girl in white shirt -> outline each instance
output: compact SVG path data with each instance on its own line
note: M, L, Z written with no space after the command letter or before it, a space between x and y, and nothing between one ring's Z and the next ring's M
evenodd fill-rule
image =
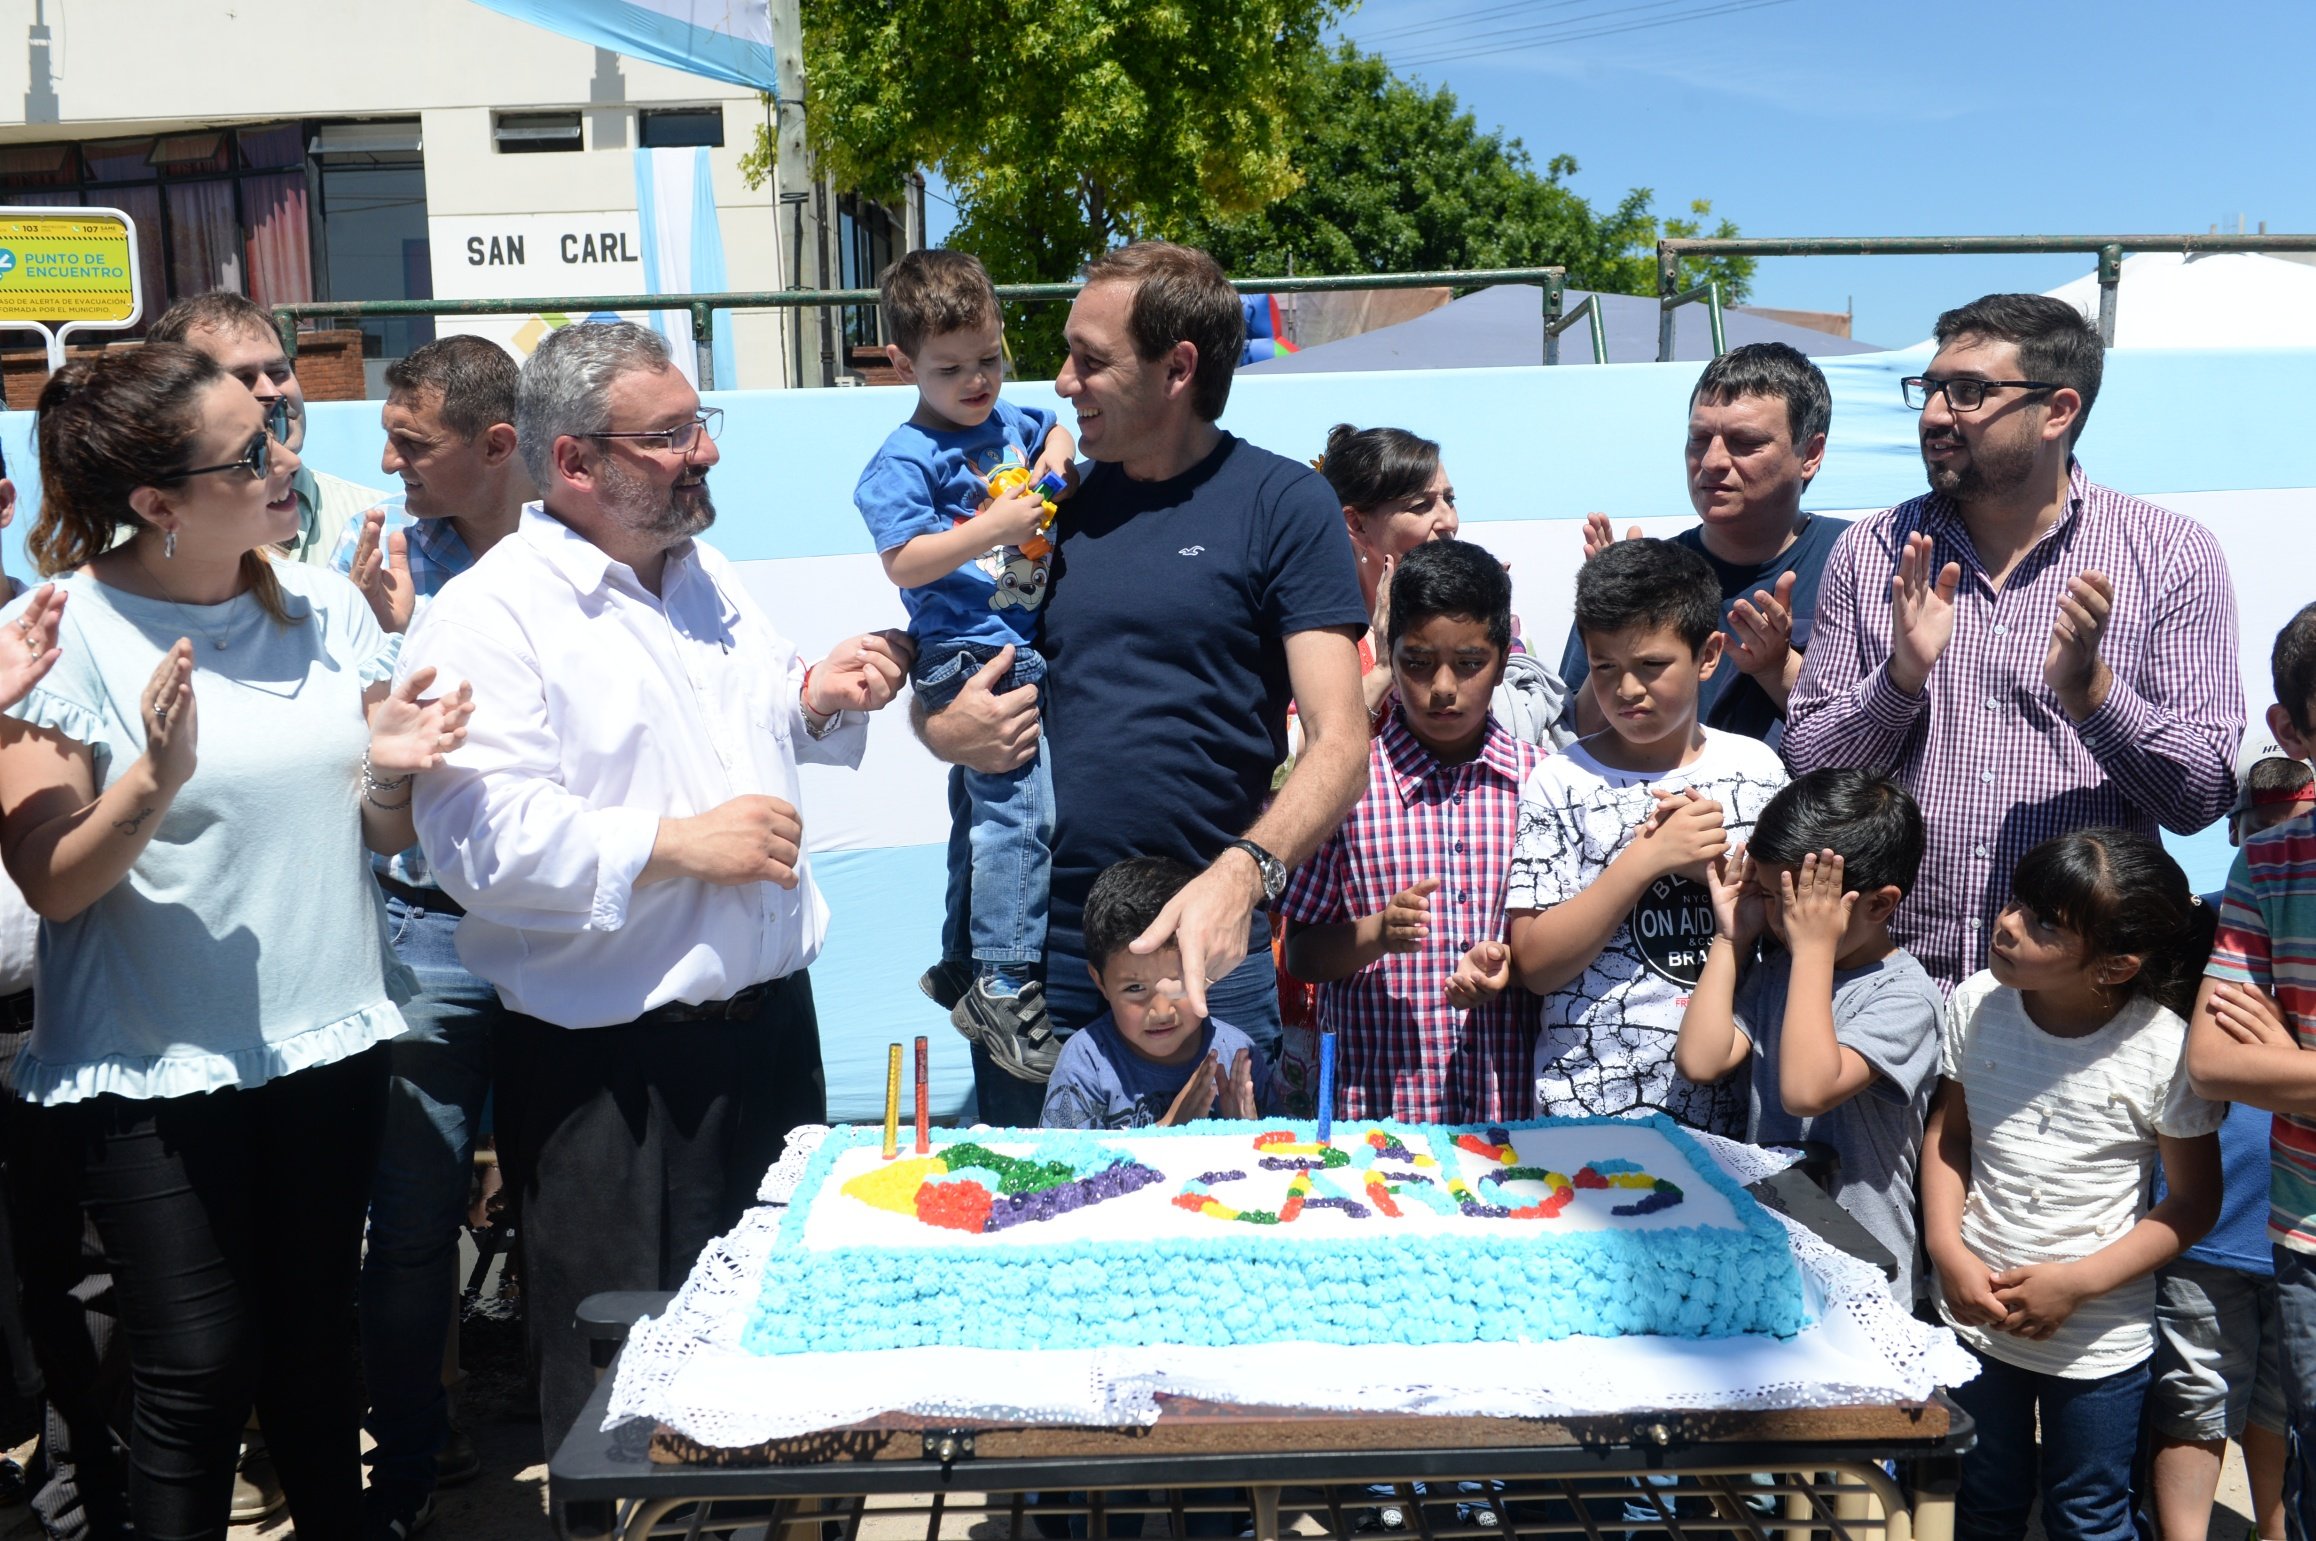
M1978 1445L1964 1463L1956 1524L1959 1541L2019 1541L2038 1489L2050 1541L2125 1541L2133 1534L2130 1477L2153 1344L2153 1272L2201 1237L2218 1214L2220 1107L2193 1095L2182 1060L2185 1020L2213 935L2213 916L2156 841L2128 831L2099 828L2050 839L2024 856L1993 932L1988 968L1954 992L1920 1171L1925 1245L1939 1280L1941 1313L1982 1362L1980 1374L1951 1393L1978 1424ZM2170 1196L2149 1208L2151 1165L2160 1152Z

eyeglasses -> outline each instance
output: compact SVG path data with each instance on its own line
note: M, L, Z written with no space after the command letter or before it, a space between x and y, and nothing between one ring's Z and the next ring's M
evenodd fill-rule
M265 405L264 427L275 439L285 442L289 432L290 404L287 397L276 397Z
M1904 401L1908 408L1918 410L1925 408L1932 397L1944 392L1950 409L1959 414L1973 411L1982 405L1989 390L2004 388L2045 391L2067 388L2058 383L2027 380L1986 380L1969 377L1946 378L1923 376L1905 378L1900 382Z
M723 414L720 408L707 408L691 419L668 428L637 431L608 431L581 435L593 439L658 440L667 449L680 453L689 453L703 431L711 442L719 437Z
M272 447L276 440L270 429L266 427L255 435L240 458L232 462L192 468L177 473L168 480L179 481L196 476L234 471L246 471L253 480L264 480L269 473Z

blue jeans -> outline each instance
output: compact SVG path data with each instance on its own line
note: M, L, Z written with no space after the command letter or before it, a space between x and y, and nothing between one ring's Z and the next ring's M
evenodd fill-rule
M1050 766L1042 746L1031 760L1009 772L990 774L962 768L952 776L952 788L964 791L969 881L959 871L960 850L953 823L945 946L962 929L976 963L1014 966L1038 964L1044 952L1055 806ZM930 714L946 707L972 675L1000 650L976 643L930 645L912 670L912 687ZM1042 686L1046 663L1032 647L1020 644L1001 693ZM957 920L961 891L968 897L967 922Z
M495 990L461 966L452 942L459 917L387 899L396 952L418 977L421 993L403 1008L410 1030L386 1044L390 1067L384 1128L372 1186L367 1244L360 1281L360 1327L376 1482L421 1495L433 1487L434 1457L449 1435L449 1416L442 1375L445 1341L454 1328L458 1235L467 1207L472 1156L490 1085L492 1035L505 1014Z
M1271 953L1268 916L1258 909L1252 921L1248 955L1231 974L1207 988L1209 1013L1243 1030L1253 1042L1262 1062L1252 1067L1259 1082L1275 1060L1281 1036L1275 967ZM971 1048L978 1120L994 1127L1038 1127L1046 1086L1021 1080L998 1069L978 1042Z
M2150 1371L2146 1361L2098 1379L2076 1380L2029 1371L1980 1354L1982 1371L1949 1394L1977 1422L1977 1445L1963 1460L1955 1526L1956 1541L2017 1541L2026 1534L2030 1507L2040 1488L2043 1531L2050 1541L2134 1541L2131 1476ZM2037 1404L2042 1420L2039 1451L2036 1436Z
M2277 1245L2273 1249L2281 1363L2292 1457L2286 1472L2284 1511L2289 1541L2316 1541L2316 1257Z

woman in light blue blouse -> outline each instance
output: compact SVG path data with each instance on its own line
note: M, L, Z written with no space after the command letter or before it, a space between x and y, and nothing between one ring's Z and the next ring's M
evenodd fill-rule
M200 353L151 344L59 371L38 404L43 507L27 546L56 586L60 658L0 722L0 854L41 920L35 1030L14 1071L14 1093L70 1161L110 1259L133 1372L130 1502L136 1532L152 1539L225 1535L237 1436L254 1402L301 1534L349 1537L361 1528L357 1403L348 1330L385 1065L373 1045L400 1032L407 984L391 953L363 849L396 852L412 843L411 781L464 738L466 694L422 703L423 677L389 694L386 644L360 594L334 572L271 560L270 547L296 534L295 459L271 434L257 399ZM28 602L0 616L0 652L41 642Z

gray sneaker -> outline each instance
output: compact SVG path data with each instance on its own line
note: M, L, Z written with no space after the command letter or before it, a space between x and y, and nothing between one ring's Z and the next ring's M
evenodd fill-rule
M982 1045L998 1068L1017 1079L1040 1084L1048 1081L1058 1057L1060 1042L1050 1026L1041 982L1031 981L1013 995L992 995L984 982L976 982L959 1001L952 1013L951 1022L968 1041Z
M236 1465L229 1512L230 1522L235 1525L249 1524L270 1516L286 1504L286 1496L262 1436L245 1432Z

